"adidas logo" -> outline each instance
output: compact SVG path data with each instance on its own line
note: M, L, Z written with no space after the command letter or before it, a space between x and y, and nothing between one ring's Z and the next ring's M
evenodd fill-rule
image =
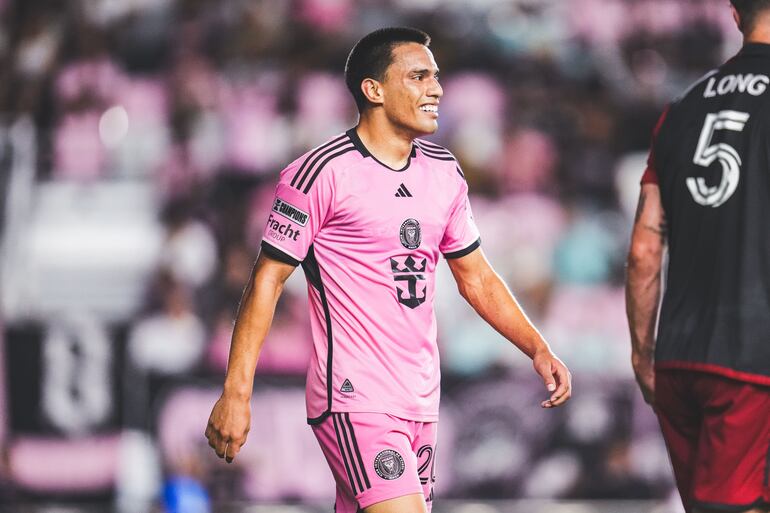
M346 393L350 393L354 392L354 388L351 383L349 379L345 379L340 389L341 392Z
M413 197L409 190L406 187L403 183L402 183L395 194L396 197Z

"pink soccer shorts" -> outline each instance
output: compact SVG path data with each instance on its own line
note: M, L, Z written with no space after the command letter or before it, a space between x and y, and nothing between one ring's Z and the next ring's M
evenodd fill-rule
M355 513L376 503L410 494L423 493L429 512L431 508L435 478L434 467L437 427L436 422L419 422L406 420L383 413L333 413L321 423L313 426L313 430L335 478L336 484L336 513Z

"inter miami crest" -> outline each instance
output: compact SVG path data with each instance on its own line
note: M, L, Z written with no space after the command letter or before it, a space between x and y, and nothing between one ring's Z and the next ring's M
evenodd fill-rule
M421 242L421 233L419 221L409 218L402 223L400 230L400 239L403 246L408 249L414 249L418 248Z
M394 480L398 478L404 473L405 467L404 459L396 450L387 449L378 453L374 461L374 467L377 475L386 480Z

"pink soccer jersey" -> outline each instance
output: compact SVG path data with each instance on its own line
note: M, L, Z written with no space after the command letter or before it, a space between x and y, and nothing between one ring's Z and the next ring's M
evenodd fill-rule
M324 420L332 412L369 412L386 413L410 420L429 422L438 420L440 377L436 319L433 306L436 267L441 253L447 258L457 258L474 251L480 244L479 232L473 220L467 196L467 186L456 160L448 151L432 143L416 140L406 167L395 171L370 155L353 128L292 162L281 174L261 245L267 256L295 265L302 265L308 284L314 349L307 375L307 421L313 425Z

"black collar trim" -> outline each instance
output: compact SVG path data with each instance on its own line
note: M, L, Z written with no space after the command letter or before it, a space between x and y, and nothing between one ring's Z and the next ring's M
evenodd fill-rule
M411 163L411 159L416 156L415 144L413 142L410 154L404 167L400 169L395 169L380 161L366 148L358 135L355 127L348 130L346 133L352 142L354 146L364 158L370 157L381 165L389 170L396 172L401 172L407 170Z
M741 49L738 54L739 56L750 55L755 55L770 56L770 44L760 43L746 43Z

